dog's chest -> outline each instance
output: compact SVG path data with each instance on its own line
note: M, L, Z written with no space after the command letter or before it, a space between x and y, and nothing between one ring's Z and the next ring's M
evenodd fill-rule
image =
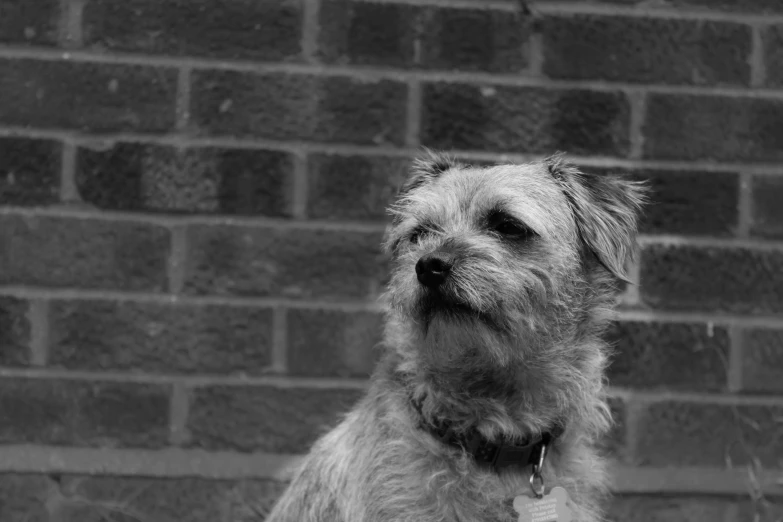
M460 473L450 466L454 463L438 462L428 462L423 458L414 469L408 466L398 474L372 477L360 487L367 495L363 504L367 508L361 519L382 522L397 522L408 521L427 522L431 521L478 522L517 522L520 516L513 508L514 497L531 493L528 478L524 473L501 477L493 473Z

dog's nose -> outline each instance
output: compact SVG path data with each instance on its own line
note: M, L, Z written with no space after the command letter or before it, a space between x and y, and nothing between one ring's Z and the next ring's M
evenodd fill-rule
M452 267L452 263L450 257L439 253L432 253L424 256L419 259L415 267L417 277L420 283L430 288L435 288L442 284L446 279Z

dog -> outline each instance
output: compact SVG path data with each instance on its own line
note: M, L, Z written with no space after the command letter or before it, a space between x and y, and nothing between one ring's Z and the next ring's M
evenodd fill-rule
M602 519L602 507L608 491L605 460L600 449L601 438L611 427L611 414L604 396L608 347L601 337L609 321L620 282L627 281L626 268L635 251L638 217L646 198L643 184L618 177L582 173L559 154L535 163L474 167L429 151L412 163L410 174L390 209L392 217L383 242L392 272L383 299L385 314L382 354L366 394L336 428L319 438L268 517L268 522L500 522L521 520L594 522Z

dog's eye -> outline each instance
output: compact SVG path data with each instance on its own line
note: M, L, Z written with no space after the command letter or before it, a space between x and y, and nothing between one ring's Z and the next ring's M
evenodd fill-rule
M511 220L506 220L495 225L494 229L496 232L505 236L522 237L528 237L533 235L531 230L518 222Z
M497 209L490 212L486 218L486 225L489 230L499 235L510 239L523 240L536 236L535 232L517 219L503 211Z
M503 212L494 212L488 217L487 224L490 230L506 238L517 240L526 240L536 236L535 232L516 219Z
M423 227L418 227L410 234L409 239L411 243L417 244L420 240L422 236L426 233L426 229Z

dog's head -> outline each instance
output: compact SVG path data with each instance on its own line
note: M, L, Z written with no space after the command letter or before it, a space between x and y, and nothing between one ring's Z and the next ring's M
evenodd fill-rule
M537 163L472 168L435 153L414 161L411 174L391 209L393 220L387 231L385 247L392 259L393 270L387 295L392 310L416 325L423 335L440 335L440 342L449 343L448 335L475 335L485 340L487 336L510 336L542 340L574 327L599 297L612 293L612 282L626 280L625 267L634 250L638 214L643 200L642 186L618 177L584 174L557 156Z

